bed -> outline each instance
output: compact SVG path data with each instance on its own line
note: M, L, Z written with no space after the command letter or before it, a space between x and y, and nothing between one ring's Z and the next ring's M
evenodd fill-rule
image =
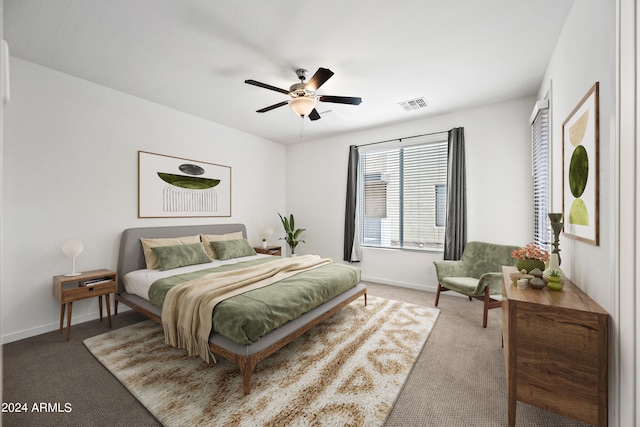
M209 336L208 345L210 351L214 354L222 357L237 365L243 378L243 394L250 394L251 377L258 363L356 299L362 296L366 306L366 287L358 281L356 284L325 302L272 330L251 343L241 344L213 330ZM127 292L124 281L128 273L146 269L147 265L140 239L175 238L196 235L227 235L240 233L246 239L246 227L242 224L220 224L216 225L202 225L135 228L125 230L121 238L118 262L118 291L115 297L115 314L117 315L118 303L121 302L157 322L162 324L162 309L151 302L141 293ZM271 258L270 254L262 256Z

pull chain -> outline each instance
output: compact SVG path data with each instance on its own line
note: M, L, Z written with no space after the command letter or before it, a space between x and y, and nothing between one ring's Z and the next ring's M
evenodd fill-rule
M301 117L300 126L300 132L299 137L301 138L303 137L304 125L304 116L299 116Z

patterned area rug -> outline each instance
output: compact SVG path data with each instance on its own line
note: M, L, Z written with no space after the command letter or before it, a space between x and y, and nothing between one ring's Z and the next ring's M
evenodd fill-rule
M238 368L220 357L217 364L208 365L199 358L189 358L184 351L165 345L161 326L149 320L87 339L84 343L103 365L115 375L164 426L291 426L324 425L376 426L384 423L401 389L439 314L437 309L368 296L366 308L361 297L259 364L253 374L251 394L246 397L242 391L242 380Z

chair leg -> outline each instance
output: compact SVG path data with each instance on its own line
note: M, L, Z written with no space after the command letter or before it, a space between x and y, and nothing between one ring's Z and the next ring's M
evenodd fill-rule
M442 287L439 283L438 286L436 295L435 304L436 308L437 307L439 302L439 298Z
M490 296L490 291L488 286L486 287L485 288L484 303L483 314L483 328L487 328L488 319L488 315Z

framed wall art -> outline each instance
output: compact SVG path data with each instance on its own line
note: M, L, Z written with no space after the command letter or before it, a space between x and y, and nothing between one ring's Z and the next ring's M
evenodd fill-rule
M569 115L562 125L563 171L563 197L564 235L594 245L599 245L599 85L597 81Z
M138 218L173 217L231 217L231 168L232 167L147 152L139 151L138 156Z

